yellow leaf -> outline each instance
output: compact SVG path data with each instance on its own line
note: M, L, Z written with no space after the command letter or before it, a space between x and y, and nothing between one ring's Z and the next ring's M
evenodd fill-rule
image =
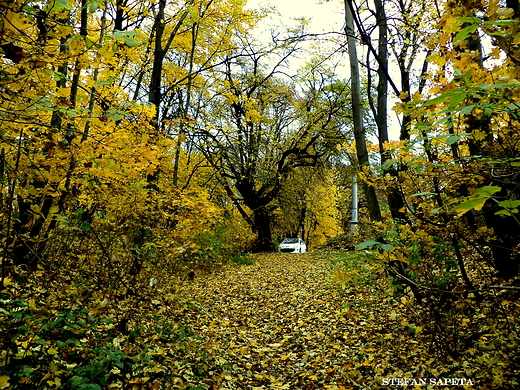
M99 54L104 57L108 59L114 56L114 52L111 49L111 48L103 46L98 51Z
M510 18L514 16L514 10L510 8L499 8L496 12L496 14L500 17L507 19Z
M433 63L439 66L443 66L446 62L446 58L444 56L437 54L433 54L428 57L428 61Z
M488 10L487 12L488 16L492 16L495 15L499 8L499 0L490 0L489 4L488 5Z
M451 34L459 30L460 27L462 23L458 21L455 17L449 16L444 22L444 27L443 29L446 34Z
M4 23L4 28L14 31L20 30L24 30L29 24L27 18L23 14L10 11L8 11L5 18L6 18L7 22L8 23Z
M9 381L10 377L8 376L0 376L0 389L7 388L9 385Z
M487 136L488 135L484 132L479 130L474 130L472 133L473 138L477 141L480 141L486 138Z
M69 88L62 87L57 90L55 96L58 97L69 97L71 92Z
M21 346L23 348L27 348L28 344L29 344L29 340L24 340L26 341L16 341L16 344Z

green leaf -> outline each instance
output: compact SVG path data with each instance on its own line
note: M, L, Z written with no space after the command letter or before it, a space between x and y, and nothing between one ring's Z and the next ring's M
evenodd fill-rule
M486 21L482 24L488 25L503 26L512 26L516 24L520 23L520 21L516 20L488 20L490 21Z
M69 378L69 383L72 388L76 388L77 386L83 382L83 378L79 376L73 376L70 380Z
M500 215L513 216L513 213L518 213L518 209L512 209L510 210L502 210L495 212L495 215Z
M435 125L439 125L449 120L454 116L455 112L452 112L452 113L439 120L435 122Z
M394 245L388 244L381 244L381 248L385 251L389 251L393 246Z
M476 190L476 191L473 195L481 196L492 197L495 193L500 191L502 188L498 186L485 186Z
M111 119L117 122L118 121L122 120L123 118L118 113L114 113L111 117Z
M70 9L72 8L69 4L67 0L58 0L58 4L59 4L65 9Z
M478 24L474 24L466 27L459 31L453 40L454 42L461 41L466 39L470 36L475 33L479 26Z
M119 39L123 39L124 42L127 46L132 47L137 47L138 43L130 36L134 36L138 33L135 31L123 31L115 30L112 35L113 38Z
M417 193L410 195L410 197L414 197L428 195L432 195L432 192L428 191L423 192Z
M79 390L101 390L101 388L99 385L90 383L86 383L88 384L81 384L76 388Z
M479 210L483 205L489 198L490 197L478 197L480 198L476 198L468 200L460 204L453 209L458 212L461 215L470 210L473 209Z
M356 245L355 250L361 250L372 247L376 245L381 244L380 242L374 241L366 241L360 244Z
M427 106L428 106L440 103L446 100L451 94L447 94L442 94L439 96L435 98L428 100L422 105Z
M97 0L93 0L90 5L89 11L90 13L94 13L97 9L98 10L100 5L98 1Z
M520 206L520 200L503 200L505 201L500 201L498 204L498 206L508 209L512 209L516 208Z
M54 221L55 220L59 222L67 224L69 222L67 216L59 215L58 215L54 217Z
M457 93L451 97L449 104L449 108L454 108L464 101L467 96L467 93L463 92L459 92L461 93Z
M462 115L466 115L470 113L475 107L475 105L474 104L463 107L460 111L461 116Z
M462 23L475 23L479 24L482 23L482 19L481 19L477 17L460 17L456 20Z
M446 144L449 145L451 145L457 142L458 142L459 136L457 135L450 135L446 140Z
M47 14L56 13L60 12L66 9L68 10L72 8L69 4L67 0L59 0L57 1L49 2L50 4L49 6L45 7L45 11Z
M132 47L137 47L138 45L138 44L134 39L129 37L130 36L124 35L123 38L124 41L127 46Z
M96 43L88 38L85 38L86 45L87 49L91 49L95 44Z

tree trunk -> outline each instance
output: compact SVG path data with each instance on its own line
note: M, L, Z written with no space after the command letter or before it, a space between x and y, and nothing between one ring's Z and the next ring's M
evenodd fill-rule
M351 9L352 5L350 0L345 0L345 19L346 25L345 30L347 37L351 77L352 112L354 128L354 135L356 143L356 150L359 167L369 167L369 158L366 143L365 131L363 121L363 114L361 98L360 75L357 53L353 14ZM382 219L375 188L363 181L363 191L365 195L371 219L378 221Z
M487 201L482 210L484 215L487 226L493 228L496 238L490 240L490 245L493 256L493 266L498 272L498 276L506 280L514 278L519 274L520 266L520 255L516 249L520 240L520 234L518 221L511 216L504 217L504 216L494 214L501 209L495 202ZM494 195L499 200L506 200L511 198L511 194L518 188L516 184L511 185L503 184L501 191Z
M379 147L381 158L382 165L388 158L387 154L384 149L384 144L389 141L388 132L388 79L387 75L388 63L388 43L387 18L381 0L374 0L378 29L378 36L379 40L378 47L378 56L379 58L378 65L377 110L375 121L377 122Z
M164 11L166 4L166 0L159 0L159 7L155 22L155 40L153 64L150 79L149 98L149 102L156 106L156 121L158 121L160 116L160 104L162 96L161 95L161 83L162 71L164 56L164 51L162 47L162 42L165 28L164 15Z
M254 218L253 231L257 234L257 238L253 248L254 251L257 252L274 251L274 246L272 241L271 222L270 214L266 206L262 206L253 210Z

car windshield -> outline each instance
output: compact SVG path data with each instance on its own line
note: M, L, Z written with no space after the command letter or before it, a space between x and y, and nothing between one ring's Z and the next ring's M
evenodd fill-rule
M287 244L298 243L299 238L287 238L281 243Z

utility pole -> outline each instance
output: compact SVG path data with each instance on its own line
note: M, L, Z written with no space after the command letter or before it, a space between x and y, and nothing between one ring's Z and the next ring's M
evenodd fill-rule
M352 179L352 200L351 213L350 230L352 234L356 231L358 223L358 196L357 177L355 174Z

